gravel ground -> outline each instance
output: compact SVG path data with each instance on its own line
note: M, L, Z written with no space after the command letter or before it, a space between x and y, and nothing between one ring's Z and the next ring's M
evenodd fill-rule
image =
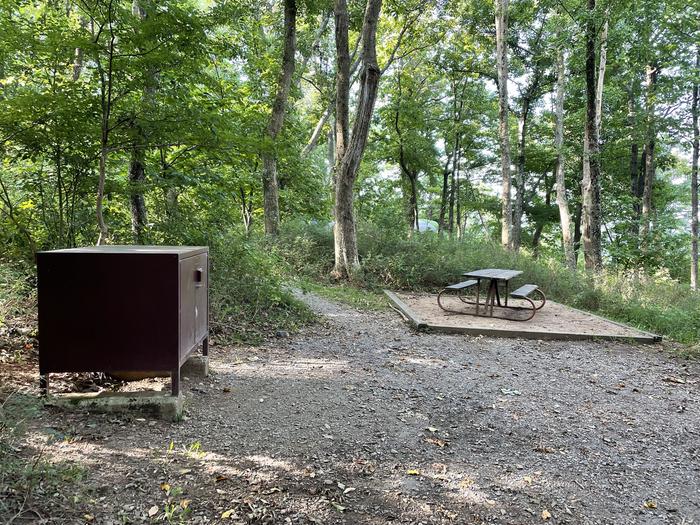
M57 464L81 464L85 469L79 491L58 491L52 501L25 514L24 522L48 517L50 522L145 523L152 521L199 523L426 523L551 523L614 524L700 523L700 363L670 356L661 346L634 346L618 343L546 342L413 333L394 312L361 312L308 295L304 298L325 320L290 337L283 336L258 347L211 348L211 377L185 380L183 389L188 401L187 420L178 424L124 416L47 412L33 424L26 453L42 453Z

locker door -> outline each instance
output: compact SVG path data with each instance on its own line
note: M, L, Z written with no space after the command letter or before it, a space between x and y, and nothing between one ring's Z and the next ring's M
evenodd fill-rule
M195 341L199 342L208 334L208 254L204 253L192 258L196 259L195 270L196 277L195 282Z
M195 278L195 273L197 257L189 257L180 261L180 355L181 359L195 345L195 313L196 309Z

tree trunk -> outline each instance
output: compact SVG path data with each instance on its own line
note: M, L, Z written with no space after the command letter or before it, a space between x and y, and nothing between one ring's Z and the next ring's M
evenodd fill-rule
M84 59L84 53L82 47L76 47L74 51L73 72L72 77L73 81L78 81L82 72ZM81 15L80 20L80 26L82 30L87 30L87 19Z
M696 77L693 88L692 103L693 139L691 181L691 288L698 291L698 184L698 161L700 145L699 108L700 86ZM696 75L700 75L700 45L698 45L696 51L696 56L695 71Z
M143 189L143 185L145 181L145 149L146 137L138 122L139 115L134 115L131 124L133 135L133 140L130 163L128 171L131 218L133 243L138 244L146 244L147 213ZM155 73L152 69L145 72L143 103L152 101L155 90ZM132 14L142 21L146 19L146 11L140 6L140 0L133 0L132 5Z
M143 148L135 144L132 149L128 175L129 181L132 231L133 239L136 244L146 244L147 212L142 188L145 178L145 152Z
M556 171L555 175L556 183L556 199L559 211L566 266L573 272L576 268L576 263L572 233L571 219L566 191L565 178L564 149L563 139L564 135L564 104L566 77L566 57L564 51L560 48L557 58L557 77L555 114L556 118L555 139L555 147L557 154Z
M279 188L277 176L277 155L275 151L275 142L283 124L286 106L295 67L296 39L296 0L284 0L284 44L282 64L282 70L267 132L270 139L270 150L263 152L263 186L265 229L265 233L269 235L277 235L279 228Z
M495 13L497 66L499 113L499 137L501 156L502 190L502 223L501 242L504 247L512 248L512 216L511 193L510 151L509 132L508 91L508 66L506 37L508 20L508 0L496 0Z
M640 216L641 210L640 202L637 201L640 196L640 188L641 186L639 178L639 145L635 142L633 142L630 147L630 170L631 192L635 200L633 207L634 218L638 220ZM638 223L636 230L638 233Z
M239 193L241 201L241 213L246 236L249 236L251 229L252 225L253 213L253 196L252 189L249 194L242 185L239 188Z
M399 149L399 164L402 177L404 181L403 186L405 188L404 197L406 208L406 215L410 233L414 230L418 230L418 211L417 188L417 181L418 173L407 164L406 159L403 137L400 125L400 107L402 98L401 71L397 72L397 90L398 100L394 116L394 128L397 134Z
M106 178L106 170L111 124L111 115L113 99L113 72L115 44L116 37L113 27L113 12L110 4L107 14L109 39L107 49L107 70L104 69L98 50L96 60L100 84L101 131L100 136L100 152L98 174L98 184L96 200L96 215L99 232L97 243L98 247L108 241L108 228L104 218L103 206Z
M334 129L329 129L327 137L327 146L326 156L327 168L327 172L329 176L329 183L333 178L335 163L335 133Z
M456 221L455 223L457 231L457 239L462 239L463 232L462 227L462 217L460 184L460 169L461 155L458 160L455 175L455 188L456 200L455 213Z
M543 230L546 223L546 219L540 219L537 223L533 236L532 244L533 252L533 258L538 260L539 256L540 241ZM546 174L544 182L545 190L545 205L548 209L551 204L551 196L558 166L555 169L555 177L549 179Z
M306 157L317 147L321 132L325 124L332 115L334 106L337 106L337 101L331 99L318 121L309 140L301 153L302 157ZM358 39L355 49L350 57L353 61L349 69L348 78L350 78L350 86L354 85L358 77L355 73L361 62L361 59L355 58L357 49L360 42Z
M588 270L598 271L602 270L601 225L599 147L596 120L596 53L595 49L596 37L596 28L595 19L593 15L595 10L595 0L587 0L589 15L586 25L586 117L584 140L582 190L582 235L585 265Z
M635 136L637 124L637 110L635 97L637 92L636 84L627 90L628 98L628 121L629 133L632 139L630 147L630 161L629 165L630 189L633 200L632 213L632 221L630 229L630 234L636 238L639 233L639 222L641 214L641 190L643 186L643 182L639 178L639 145L636 140Z
M302 150L301 155L303 157L307 157L316 147L321 136L323 129L328 121L332 114L332 105L329 105L323 113L316 125L308 142Z
M404 160L404 156L403 145L400 145L400 167L403 180L403 185L405 193L404 197L406 209L406 217L409 231L418 230L418 207L417 180L418 174L407 166Z
M348 41L348 12L346 0L335 0L335 6L337 70L336 89L336 154L335 185L335 224L334 229L335 263L333 271L333 277L351 279L359 268L359 260L354 216L353 191L357 173L365 148L377 94L380 75L376 54L376 33L382 0L369 0L365 10L361 36L363 69L361 75L361 84L352 132L349 136L349 105L350 61Z
M516 191L512 232L512 244L513 250L517 252L521 246L522 228L522 223L525 195L525 173L526 153L525 149L527 137L529 117L531 105L539 96L539 86L542 78L540 61L536 61L532 74L527 87L522 95L522 106L518 129L518 152L516 178ZM540 29L535 45L539 44L542 29Z
M412 221L412 229L415 229L415 231L420 231L419 220L418 192L417 187L417 183L418 173L413 172L409 174L410 190L410 197L409 201L410 213Z
M107 241L108 235L108 228L104 219L103 206L105 183L106 178L107 146L107 139L103 130L102 134L99 163L98 176L98 185L96 203L96 214L99 232L97 243L98 246L103 244Z
M573 219L574 219L574 260L578 262L578 257L580 252L581 246L582 230L581 232L582 214L582 205L580 201L576 207Z
M655 109L656 85L658 74L658 67L653 64L648 64L646 68L646 95L647 131L645 149L646 153L644 165L644 185L642 199L642 207L641 214L642 216L640 237L641 235L643 250L646 250L651 226L652 197L655 174L655 141L656 137L655 124Z
M454 225L455 199L456 189L455 170L453 169L450 173L449 205L448 214L448 223L447 227L450 237L452 237L454 232ZM456 153L455 156L456 159Z
M438 232L441 233L446 229L445 219L447 211L447 207L449 187L449 181L450 171L449 166L453 159L449 153L443 170L443 176L441 196L438 226Z
M521 246L523 208L524 204L525 182L525 150L528 120L530 109L530 94L528 90L523 98L522 107L522 112L520 118L518 133L518 153L516 177L516 191L512 230L512 249L517 252Z
M609 21L609 12L606 8L605 20L600 37L600 50L597 81L596 92L596 111L595 122L599 144L601 140L602 114L602 109L604 82L606 68L607 54L607 45Z

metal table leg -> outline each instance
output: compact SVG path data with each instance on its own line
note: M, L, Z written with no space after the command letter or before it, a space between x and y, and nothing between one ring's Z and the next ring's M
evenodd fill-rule
M479 313L479 309L480 291L480 279L477 279L476 299L476 315L480 314Z
M490 302L490 316L493 317L493 313L496 301L498 297L497 281L493 278L490 283L489 289L489 293L490 301L487 301L487 303ZM499 307L500 305L500 299L499 301Z

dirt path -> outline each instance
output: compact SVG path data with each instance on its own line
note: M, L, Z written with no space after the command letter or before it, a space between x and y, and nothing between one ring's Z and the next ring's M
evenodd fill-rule
M77 462L87 468L79 501L70 507L93 523L142 523L169 518L175 524L186 512L187 523L215 523L229 510L223 523L502 523L582 523L587 524L700 523L700 365L669 357L659 348L614 344L523 341L412 333L394 313L365 313L307 295L306 299L326 321L290 338L280 338L258 348L212 348L211 378L185 381L184 391L189 403L187 422L176 424L125 417L48 413L33 428L31 444L59 463ZM42 514L65 512L60 509L41 509Z

